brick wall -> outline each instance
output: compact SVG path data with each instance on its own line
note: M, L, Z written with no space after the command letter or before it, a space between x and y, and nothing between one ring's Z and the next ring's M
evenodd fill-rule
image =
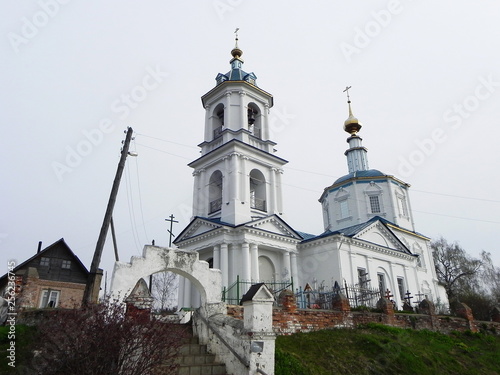
M298 332L307 332L325 329L353 327L368 323L379 323L407 329L425 329L447 333L454 331L476 331L481 329L500 334L500 322L486 322L474 321L472 315L466 312L465 317L439 316L435 315L433 309L424 314L418 314L396 313L387 305L388 310L380 313L343 310L327 310L299 309L284 305L284 307L274 307L273 312L273 331L279 335L288 335ZM227 309L228 315L241 320L243 316L243 306L229 305Z
M38 278L28 277L22 287L21 295L18 298L17 306L20 308L37 308L39 307L42 291L48 289L60 291L58 307L63 308L77 308L81 306L81 304L85 287L85 284L44 280Z

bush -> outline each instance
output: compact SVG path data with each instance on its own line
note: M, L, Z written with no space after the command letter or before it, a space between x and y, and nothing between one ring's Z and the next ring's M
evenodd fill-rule
M174 374L176 370L175 358L186 334L185 328L179 325L163 323L143 316L139 319L127 316L122 305L115 302L106 302L80 309L68 310L56 310L38 324L37 333L32 346L33 353L29 365L33 373L41 373L45 375L54 375L71 374L86 375L119 374L123 375Z

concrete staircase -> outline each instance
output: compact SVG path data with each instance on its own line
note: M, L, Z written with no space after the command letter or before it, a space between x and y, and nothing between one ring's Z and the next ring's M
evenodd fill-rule
M178 375L227 375L225 364L215 363L215 355L208 354L207 351L206 345L199 344L197 337L191 337L186 344L181 347L179 357L179 364Z

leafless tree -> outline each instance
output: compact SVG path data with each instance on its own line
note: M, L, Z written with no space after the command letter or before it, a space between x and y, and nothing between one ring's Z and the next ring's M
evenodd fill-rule
M167 324L154 319L136 319L126 315L122 305L110 302L72 310L54 310L37 325L38 334L33 343L32 352L35 353L30 364L32 374L55 375L71 374L86 375L118 374L123 375L164 375L177 373L175 358L186 334L185 328L181 325Z
M437 240L431 242L431 247L433 251L433 257L438 278L443 283L450 301L454 300L462 292L467 289L471 290L480 288L480 281L478 275L483 266L485 253L483 253L482 259L477 259L469 256L466 252L457 242L453 243L449 243L442 237Z
M170 272L161 272L153 275L152 290L152 296L155 298L154 307L157 312L162 312L174 309L176 305L177 301L178 281L179 279L177 274Z

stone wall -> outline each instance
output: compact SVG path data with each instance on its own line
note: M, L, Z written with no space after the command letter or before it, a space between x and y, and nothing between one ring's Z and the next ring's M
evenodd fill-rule
M419 314L413 313L398 313L393 310L392 304L382 298L379 302L379 312L357 311L351 311L349 305L343 297L333 303L332 310L306 309L298 309L292 299L281 301L283 307L274 307L273 312L273 331L278 335L288 335L298 332L306 332L336 328L350 328L369 323L378 323L408 329L425 329L447 333L454 331L469 331L476 332L483 330L500 335L500 322L483 322L475 321L469 308L464 303L461 309L457 309L457 316L439 316L435 314L434 304L425 300L419 306ZM243 310L241 306L229 305L227 311L228 315L238 319L242 319Z

